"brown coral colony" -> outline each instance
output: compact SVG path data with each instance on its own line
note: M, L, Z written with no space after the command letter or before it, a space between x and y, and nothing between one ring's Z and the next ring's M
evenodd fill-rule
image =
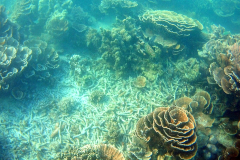
M240 80L240 68L239 63L240 51L240 47L239 43L232 44L234 45L229 46L229 51L228 49L227 54L223 54L221 53L218 57L218 64L222 67L218 67L217 63L215 62L214 62L211 64L209 69L210 73L213 77L216 82L223 90L226 94L236 94L236 96L239 96L240 94L240 86L239 88Z
M196 124L193 116L187 111L177 106L173 106L169 107L161 107L156 109L155 111L140 119L137 124L136 135L141 139L145 140L149 146L150 150L158 149L160 152L158 153L163 153L162 151L165 149L164 153L173 156L178 156L183 159L190 159L195 156L197 150L197 146L196 139L197 141L196 130Z

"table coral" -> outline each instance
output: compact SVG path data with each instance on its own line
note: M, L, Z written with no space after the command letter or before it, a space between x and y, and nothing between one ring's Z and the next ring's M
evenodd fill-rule
M178 157L178 156L182 159L190 159L194 157L197 151L197 147L196 138L197 140L196 131L196 124L194 118L191 113L180 107L176 106L169 107L161 107L154 110L153 112L142 118L137 122L135 136L144 141L148 146L146 151L153 152L156 148L158 151L158 155L155 157L159 157L165 155L170 155L174 157ZM130 151L131 156L135 155L134 151ZM142 154L143 157L147 154Z

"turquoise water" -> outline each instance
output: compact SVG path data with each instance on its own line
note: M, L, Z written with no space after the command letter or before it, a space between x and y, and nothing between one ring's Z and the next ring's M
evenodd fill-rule
M239 105L240 87L240 37L239 33L240 23L240 2L236 0L201 0L197 1L179 0L95 0L83 1L71 0L0 0L0 159L6 160L17 159L21 160L86 159L119 160L200 159L208 160L223 159L239 159L240 139L240 110Z

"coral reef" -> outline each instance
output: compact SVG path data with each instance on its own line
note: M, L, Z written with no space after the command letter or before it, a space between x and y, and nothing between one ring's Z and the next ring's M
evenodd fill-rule
M60 135L60 132L64 129L65 125L60 123L61 124L57 123L56 122L54 129L51 134L50 137L53 138L57 136L58 135Z
M53 70L59 67L59 58L58 54L53 45L49 44L46 42L41 40L33 39L29 39L25 41L24 40L24 44L32 50L32 59L30 63L28 65L32 67L28 67L24 73L24 78L29 79L36 79L39 81L45 81L51 79L51 75Z
M101 12L106 14L114 12L113 11L118 13L119 14L123 13L127 13L129 9L134 8L138 6L138 4L139 3L128 0L102 0L100 5L99 6L100 13Z
M121 21L118 18L118 22L114 25L118 27L109 30L101 29L102 43L99 49L100 53L102 53L102 57L106 62L108 66L116 71L117 76L126 75L130 73L128 72L135 71L141 73L148 78L155 79L157 74L161 75L161 64L157 63L149 63L154 62L158 60L160 61L161 50L157 46L154 48L148 44L145 43L139 35L141 29L136 27L136 23L134 19L129 17Z
M19 38L19 33L18 33L16 25L14 24L9 20L8 20L7 16L5 12L5 9L2 5L0 8L0 16L1 20L0 27L0 39L1 43L0 48L0 60L1 58L0 65L0 86L1 90L6 90L6 91L13 86L9 86L14 84L15 78L21 74L25 69L28 65L32 57L32 50L30 49L26 46L19 44L18 40Z
M201 30L203 29L203 25L198 21L181 14L177 14L176 12L164 10L156 10L152 11L148 10L138 17L142 23L142 28L144 32L145 30L145 35L149 37L150 38L154 37L155 39L154 41L160 44L165 48L167 48L175 45L180 43L180 38L182 42L183 41L186 40L189 44L193 43L192 41L197 44L198 42L203 41L201 37ZM185 46L182 44L180 44L180 46ZM181 50L182 48L176 47Z
M119 127L117 122L115 121L110 121L110 122L106 124L108 130L109 131L104 134L104 139L107 143L112 145L114 146L118 146L119 144L120 142L121 144L121 138L122 134L121 133L121 129Z
M8 90L9 86L14 80L16 76L23 72L23 70L27 67L29 62L31 58L32 50L25 46L19 45L19 44L16 40L11 37L12 38L5 38L5 43L3 46L2 45L0 50L1 54L1 64L0 66L1 70L0 75L1 83L1 88L4 90Z
M15 21L22 25L27 25L23 23L25 23L30 24L33 19L33 14L34 6L32 2L32 0L18 0L20 1L16 1L14 5L13 3L14 8L13 9L13 13L11 14L11 18Z
M66 20L67 11L65 10L61 11L63 12L55 11L50 18L49 17L46 23L46 28L48 32L54 36L58 37L62 37L65 34L69 27L68 25L69 23L67 19Z
M238 87L240 82L240 69L239 62L240 48L239 43L235 43L234 45L230 46L228 51L226 54L222 53L221 52L218 56L218 64L215 62L211 63L209 70L215 81L223 90L226 94L234 94L239 97L240 93L240 88Z
M197 146L196 139L197 141L196 130L196 124L193 116L187 111L180 107L176 106L169 107L161 107L156 109L151 113L144 117L139 120L136 126L136 137L144 141L147 145L147 152L151 152L152 152L154 156L158 157L162 156L166 154L176 157L178 156L183 159L190 159L194 157L197 151ZM141 158L146 157L146 154L142 154L138 154L138 151L130 151L130 157ZM154 155L154 153L157 149L157 155ZM150 154L149 158L152 155Z
M175 64L172 60L171 62L174 66L176 71L175 70L175 74L179 76L182 79L187 82L191 82L196 81L199 79L200 75L200 71L199 71L201 67L199 61L195 58L190 58L186 60L182 58L182 59L177 60L177 61Z
M86 35L86 38L87 46L90 50L97 51L100 46L101 46L101 42L102 38L99 32L95 29L89 29Z
M240 44L240 35L233 35L222 27L213 25L211 31L207 29L214 14L209 17L201 17L203 11L215 11L220 21L222 17L228 17L226 27L230 26L232 21L237 21L240 3L236 0L219 0L218 3L212 0L195 2L144 0L135 1L129 0L81 0L17 0L6 13L4 7L0 6L0 86L1 90L0 103L0 149L0 159L53 159L124 160L124 155L128 156L127 160L193 159L239 159L240 137L239 104L240 68L239 64ZM201 21L209 32L206 36L203 32L203 25L198 21ZM196 55L197 51L209 37L210 39ZM206 84L205 79L211 74L208 80L212 85ZM231 111L229 114L225 112L227 107ZM183 4L190 9L185 11ZM6 149L12 154L6 155ZM180 3L182 6L173 6ZM199 4L199 9L194 11ZM3 91L9 91L6 95Z
M205 58L206 60L211 62L217 58L220 53L226 53L228 49L228 45L233 45L239 39L239 35L231 35L227 32L224 30L226 29L221 26L212 25L211 28L212 31L208 34L210 34L210 40L206 42L202 48L202 50L199 50L198 53L199 56Z
M204 57L207 62L210 65L209 70L211 77L207 78L209 84L218 84L223 90L226 94L235 94L237 97L239 93L238 85L239 81L239 68L238 64L239 50L239 39L240 39L239 35L235 35L225 34L225 30L223 27L219 26L218 27L213 25L212 28L213 32L211 33L211 37L209 41L203 46L203 50L198 52L198 53L200 57Z
M230 147L226 148L223 154L218 157L218 160L233 160L231 159L235 160L233 159L239 159L240 158L239 155L239 149L235 147Z
M71 70L70 71L70 75L74 77L74 79L77 84L85 89L87 89L92 88L95 84L95 77L93 73L92 73L90 69L90 65L92 64L91 60L86 58L82 58L81 56L77 55L73 55L70 59L70 66Z
M96 145L90 146L92 145L87 145L79 149L74 149L76 148L70 149L69 150L69 151L65 153L62 153L58 158L59 160L67 158L67 159L72 160L78 159L87 160L125 160L123 154L114 147L110 145L102 144L98 145Z
M2 37L1 40L1 45L4 45L5 41L3 38L6 37L4 38L10 37L8 38L12 37L18 41L20 39L20 35L18 31L19 26L9 20L5 11L5 7L0 5L0 18L1 16L0 25L0 37Z

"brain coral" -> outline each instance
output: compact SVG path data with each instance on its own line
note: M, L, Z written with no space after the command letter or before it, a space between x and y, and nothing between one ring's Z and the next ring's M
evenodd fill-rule
M156 109L151 113L144 117L139 120L136 126L136 131L135 133L138 138L142 140L146 143L148 147L147 152L152 152L154 155L154 152L158 151L156 157L160 157L164 155L170 155L176 157L178 156L182 159L190 159L194 157L197 151L197 146L196 139L197 141L196 130L196 124L194 118L192 114L180 107L176 106L172 106L170 107L160 107ZM134 151L130 151L132 155L136 155Z

